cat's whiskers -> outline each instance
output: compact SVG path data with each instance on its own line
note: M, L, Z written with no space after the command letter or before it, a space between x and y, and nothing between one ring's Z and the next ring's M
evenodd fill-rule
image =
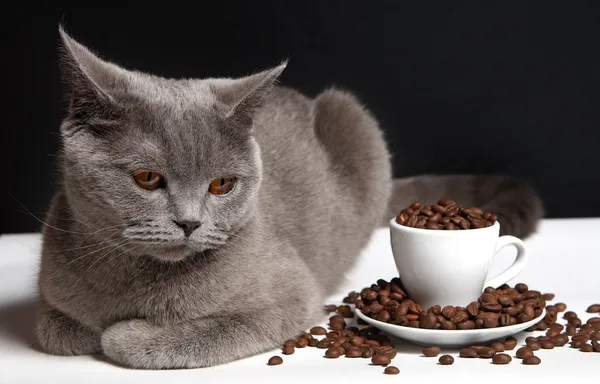
M121 243L120 245L113 248L101 256L97 259L83 272L79 278L75 283L76 284L99 262L107 256L111 255L114 252L118 249L119 249L128 245L132 243L131 242ZM117 257L121 256L129 251L131 249L127 249L125 250L119 254L108 258L107 263L111 260L115 259Z
M76 251L89 248L92 247L98 246L107 242L108 241L120 232L118 229L113 229L114 232L109 236L103 239L103 240L93 244L89 244L84 246L80 246L68 249L60 249L52 251L48 251L51 253L60 253L65 252ZM80 242L82 245L85 240L85 239Z
M58 269L49 277L52 277L57 273L61 271L67 267L69 265L87 256L90 256L96 253L110 248L115 249L122 245L124 245L128 243L128 239L123 239L116 243L117 244L112 244L108 246L99 248L93 251L89 252L70 261L61 266L62 267ZM108 253L112 252L112 250L109 250Z

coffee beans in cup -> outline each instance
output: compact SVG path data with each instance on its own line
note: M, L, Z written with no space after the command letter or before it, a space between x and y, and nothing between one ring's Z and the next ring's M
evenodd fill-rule
M497 219L497 215L484 211L477 207L464 207L449 199L443 198L435 204L423 206L420 202L416 202L401 211L396 218L396 222L401 225L422 229L439 230L462 230L484 228L493 225Z

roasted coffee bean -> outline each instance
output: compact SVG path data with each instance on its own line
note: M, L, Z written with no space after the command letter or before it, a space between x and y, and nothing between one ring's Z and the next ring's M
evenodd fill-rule
M285 355L290 355L294 353L295 351L295 350L294 346L293 346L286 344L282 347L282 353Z
M570 319L569 317L568 324L569 324L573 325L578 328L582 325L582 320L577 317L571 317Z
M566 328L566 331L565 331L567 335L572 336L576 333L577 327L574 326L569 324Z
M465 349L461 349L460 352L459 356L462 358L476 358L478 355L476 351L472 349L468 348L463 348Z
M584 344L580 347L580 351L583 352L593 352L594 349L591 344L586 344L588 343Z
M308 340L304 338L299 338L296 342L296 348L304 348L308 346Z
M494 328L498 326L498 321L497 319L489 318L484 318L483 321L483 328Z
M571 348L579 348L584 344L586 344L587 340L579 339L577 340L573 340L571 343Z
M492 342L490 345L491 348L494 349L495 352L504 352L505 350L504 343L500 342Z
M528 356L524 358L523 357L522 364L529 365L539 365L541 362L540 358L536 356L531 355L533 356Z
M362 353L363 353L359 347L356 347L352 346L346 349L345 350L345 356L348 358L357 358L362 357Z
M493 364L502 365L509 364L512 360L512 359L508 354L500 353L501 354L497 354L493 357L492 362Z
M267 365L279 365L283 363L283 359L279 356L272 356L268 361Z
M559 312L564 312L567 308L566 304L565 304L561 302L554 305L554 306L558 311Z
M456 324L456 329L464 330L471 329L475 329L475 324L473 321L469 320Z
M442 310L442 314L448 319L450 319L455 315L457 311L455 307L451 306L445 306Z
M532 348L528 347L522 347L517 350L515 355L516 355L517 358L523 359L534 355L533 350Z
M438 360L441 365L452 365L454 362L454 358L450 355L442 355Z
M333 341L332 339L324 338L317 343L317 348L322 349L327 349L332 345Z
M381 310L377 316L377 320L384 322L388 322L390 319L390 315L388 311L384 310Z
M430 308L429 308L428 312L429 312L437 316L440 315L441 315L441 307L439 305L435 305Z
M541 342L536 340L537 341L531 341L526 343L527 347L534 351L542 349L541 348Z
M373 348L369 347L367 348L361 348L362 353L362 357L365 358L371 358L374 356L374 352Z
M422 352L425 357L434 357L438 356L441 351L442 350L438 347L436 346L432 346L423 349Z
M397 352L397 351L394 347L385 345L382 345L382 346L374 348L375 354L383 354L387 355L390 359L392 359L396 356Z
M498 297L498 303L502 305L504 307L510 307L515 305L514 301L513 300L510 296L506 295L502 295Z
M561 333L560 330L550 328L546 333L546 336L551 337L559 335Z
M513 336L509 337L504 341L504 346L505 350L513 350L517 345L517 341Z
M437 323L438 323L436 315L432 313L427 313L420 316L419 317L420 326L421 328L430 329L434 329Z
M342 347L336 346L334 347L330 347L325 353L325 357L330 358L338 358L343 355L345 351L344 350Z
M562 347L567 344L569 340L568 336L564 334L561 334L554 337L552 337L550 341L557 347Z
M469 316L467 312L465 311L457 311L455 315L450 318L450 321L455 324L458 324L469 319Z
M400 371L397 367L393 366L389 366L385 368L384 373L385 374L391 375L395 375L400 373Z
M563 318L567 320L569 320L571 318L576 318L577 316L578 315L574 312L572 311L568 311L564 313Z
M493 293L486 292L480 296L479 301L482 304L498 304L498 300L497 296Z
M496 351L492 348L488 347L483 347L476 353L478 353L478 357L483 358L491 358L495 355Z
M554 299L555 295L556 294L550 293L544 293L546 294L542 294L542 298L547 301L552 301Z
M310 329L310 333L313 335L325 335L327 334L327 330L325 328L318 326Z
M479 310L480 306L479 302L475 302L477 301L470 303L467 307L467 312L470 316L475 317L479 314Z
M600 313L600 304L592 304L594 305L590 305L587 309L586 312L591 313Z
M371 362L374 365L380 365L385 366L391 363L391 359L385 354L376 354L372 357Z
M440 328L444 330L456 330L457 328L457 326L455 324L448 320L444 320L446 321L439 323L441 324Z
M337 306L335 305L326 305L324 308L325 312L328 313L335 312L337 308Z
M520 293L522 294L527 291L528 291L528 286L526 284L522 283L519 283L515 285L515 289Z
M550 341L542 341L541 344L541 348L544 349L552 349L556 346Z
M371 303L370 308L370 313L377 315L378 313L382 311L384 307L379 302L375 301L376 302Z

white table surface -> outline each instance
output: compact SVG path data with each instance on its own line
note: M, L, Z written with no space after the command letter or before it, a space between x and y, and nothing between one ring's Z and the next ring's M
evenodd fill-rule
M291 383L295 382L328 383L341 381L366 382L373 380L384 382L406 382L410 379L442 379L446 382L463 381L476 374L487 383L537 382L540 376L558 382L600 377L600 353L583 353L567 347L537 351L536 355L543 359L540 366L523 366L517 358L509 366L493 366L489 360L457 358L455 350L449 352L455 356L455 363L451 366L437 365L437 358L423 358L418 347L396 340L398 354L391 364L400 368L401 374L394 376L383 375L383 367L369 366L370 360L341 358L333 360L322 358L324 350L313 348L300 349L290 356L281 355L278 350L217 367L191 370L139 371L118 367L96 356L61 357L47 355L36 349L33 335L35 286L40 250L40 236L36 234L0 235L0 383L116 383L120 382L169 383L214 383L230 382ZM544 220L537 234L526 240L530 253L530 263L523 273L510 283L525 282L533 289L556 293L556 300L567 303L568 309L576 311L584 322L590 316L584 312L588 305L600 302L600 219L573 219L569 220ZM344 293L362 288L381 278L391 279L396 273L389 245L389 232L383 229L375 232L372 239L339 292L331 297L328 303L340 303ZM496 274L514 259L514 250L503 250L496 260L492 273ZM266 362L275 353L285 358L281 366L267 366ZM517 337L521 344L530 333L522 333Z

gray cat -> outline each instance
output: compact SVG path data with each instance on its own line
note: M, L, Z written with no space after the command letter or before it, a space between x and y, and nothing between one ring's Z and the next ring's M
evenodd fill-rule
M61 65L70 93L70 109L61 127L63 183L53 200L44 230L42 259L39 283L38 341L46 352L61 355L102 353L123 366L148 369L205 367L223 363L272 349L321 320L323 299L334 291L376 228L414 200L435 200L444 195L498 213L504 232L524 237L533 231L542 211L537 196L526 184L508 177L486 176L427 176L392 181L389 153L375 118L351 94L331 88L313 99L275 84L285 65L239 79L170 80L127 70L99 58L61 30L63 52Z

